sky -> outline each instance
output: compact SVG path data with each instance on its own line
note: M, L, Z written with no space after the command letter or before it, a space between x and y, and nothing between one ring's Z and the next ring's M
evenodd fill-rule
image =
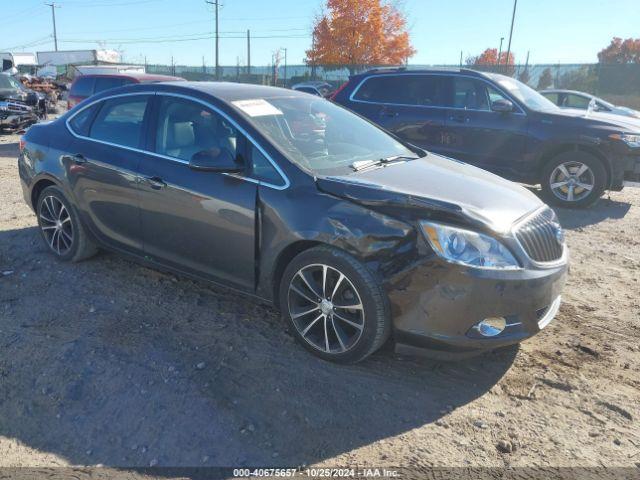
M108 48L122 51L125 61L143 63L146 55L148 63L170 64L172 56L176 64L193 65L214 65L214 9L203 0L57 0L56 16L59 50ZM597 52L609 44L613 36L640 38L640 0L518 0L512 47L517 62L524 62L529 50L531 63L591 63L597 61ZM513 0L394 0L406 16L413 46L418 51L409 64L458 64L461 50L464 58L478 54L487 47L498 48L501 37L505 37L503 48L507 47ZM220 65L246 65L246 30L251 29L251 65L269 65L274 51L286 48L288 64L301 64L310 45L313 20L327 0L219 0ZM0 30L0 51L53 51L51 8L42 0L0 0L2 23Z

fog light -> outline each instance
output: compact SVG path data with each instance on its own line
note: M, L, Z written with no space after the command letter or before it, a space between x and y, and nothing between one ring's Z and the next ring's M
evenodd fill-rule
M485 337L493 337L499 335L506 327L507 323L505 318L501 317L492 317L483 320L477 323L474 327L479 334Z

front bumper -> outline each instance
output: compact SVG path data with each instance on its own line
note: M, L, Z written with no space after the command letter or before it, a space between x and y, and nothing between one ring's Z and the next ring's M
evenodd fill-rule
M38 119L37 115L31 112L27 113L22 113L0 110L0 128L15 129L23 128L32 124L37 123Z
M389 284L387 292L390 300L394 325L394 335L397 351L417 353L421 350L433 355L449 358L458 356L462 357L520 342L536 334L552 320L560 305L560 295L565 282L568 268L566 261L549 268L528 268L516 271L479 270L451 264L436 258L430 258ZM473 327L479 322L490 317L504 317L507 321L507 327L495 337L481 337Z

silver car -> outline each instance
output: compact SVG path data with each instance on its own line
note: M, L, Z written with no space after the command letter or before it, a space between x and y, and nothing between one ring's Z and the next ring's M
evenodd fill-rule
M629 117L640 118L640 112L636 110L627 107L614 105L600 98L584 92L570 90L552 89L539 91L541 94L561 108L567 108L587 110L591 102L593 102L593 110L599 112Z

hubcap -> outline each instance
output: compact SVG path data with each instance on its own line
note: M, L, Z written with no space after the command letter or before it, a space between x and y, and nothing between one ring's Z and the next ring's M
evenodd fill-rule
M41 201L39 214L40 222L40 226L46 241L53 252L60 256L65 255L71 248L73 244L73 228L70 216L68 210L60 200L53 196L47 196Z
M297 330L307 343L320 351L333 354L346 352L358 342L364 327L364 311L361 298L351 281L341 272L335 268L324 264L313 264L300 269L291 280L288 293L288 307L290 316Z
M587 197L591 192L595 185L595 177L592 170L586 164L576 161L561 163L553 171L549 180L551 189L555 196L564 201L573 202L579 201Z

